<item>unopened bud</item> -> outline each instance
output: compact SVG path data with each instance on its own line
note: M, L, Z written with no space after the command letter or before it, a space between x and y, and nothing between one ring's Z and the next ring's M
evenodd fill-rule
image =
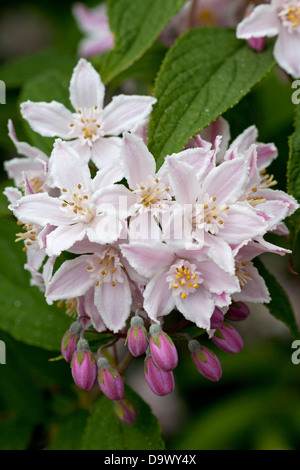
M109 399L117 401L123 399L125 394L124 385L123 381L118 370L113 367L109 363L105 358L101 358L97 360L98 368L98 383L101 390Z
M96 360L94 355L88 348L88 344L86 340L82 339L78 341L77 348L73 355L71 365L73 379L78 387L85 390L91 390L95 383L97 375L97 367Z
M115 402L114 405L114 410L117 417L120 421L128 425L129 425L133 424L136 420L137 413L135 408L133 404L127 397L123 399Z
M151 356L147 356L145 360L144 365L144 371L146 380L148 385L153 393L161 397L170 394L174 390L175 384L173 373L172 371L168 371L168 372L158 368L156 364L152 360Z
M79 339L79 334L82 329L82 328L79 322L74 322L69 329L64 335L61 342L61 351L64 358L67 362L71 362L73 355L77 348L77 344Z
M229 320L234 321L241 321L247 318L250 314L250 310L247 305L242 302L236 302L235 304L231 305L230 306L226 314L226 318Z
M147 332L144 326L144 320L140 317L136 316L131 319L131 327L129 328L126 340L126 343L131 354L135 357L137 357L145 353L148 347L148 343Z
M224 323L220 328L216 330L212 339L217 346L224 351L232 354L236 354L242 350L243 346L243 340L237 330L227 323Z
M175 369L178 363L178 356L177 351L175 345L169 335L162 331L158 325L152 325L149 332L151 336L150 341L150 352L154 362L161 369L165 371L170 371Z
M222 311L217 307L215 307L215 309L211 317L210 322L210 328L212 329L216 329L220 327L223 323L224 319L224 315Z
M255 38L257 37L252 37L247 40L248 45L252 48L252 49L257 51L258 52L262 52L263 48L264 49L266 43L266 39L265 37L261 37Z
M205 347L200 345L198 341L193 340L189 342L189 347L193 361L194 362L199 373L209 380L214 382L219 381L222 375L222 369L220 361L217 357L212 351Z

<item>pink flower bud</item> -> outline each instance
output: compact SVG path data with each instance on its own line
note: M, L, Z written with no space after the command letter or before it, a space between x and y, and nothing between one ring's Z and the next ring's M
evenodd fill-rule
M238 332L232 326L225 322L221 327L217 329L212 339L217 346L224 351L233 354L235 354L241 351L243 347L243 340Z
M129 350L131 354L135 357L137 357L145 353L148 347L147 331L144 326L144 320L140 317L136 316L131 319L131 327L129 328L125 344L127 344Z
M250 314L250 310L247 305L242 302L236 302L230 306L226 314L226 318L229 320L234 321L241 321L247 318Z
M124 385L123 381L118 370L109 364L108 360L104 358L100 358L97 362L98 366L98 383L101 390L109 399L117 401L123 399L125 394Z
M80 339L77 346L77 350L74 352L71 364L72 374L74 380L77 386L82 389L87 390L91 390L95 383L97 375L97 367L96 360L94 355L88 348L88 344L86 340Z
M77 344L79 339L79 334L82 329L82 328L79 322L74 322L71 326L70 328L65 334L62 339L61 344L61 351L64 358L67 362L71 362L73 355L77 348Z
M247 40L248 45L252 48L252 49L257 51L258 52L262 52L262 51L264 48L266 43L266 39L265 37L261 37L255 38L256 37L252 37Z
M177 365L178 361L178 356L176 348L171 338L164 332L161 329L158 325L152 325L149 332L151 336L150 341L150 352L154 362L161 369L165 371L170 371L175 369Z
M159 369L153 361L151 356L149 356L145 359L144 366L144 371L146 380L148 385L152 391L152 392L161 397L171 393L174 390L175 384L173 373L172 371L166 371Z
M215 309L211 317L210 322L210 328L212 329L216 329L220 327L223 323L224 319L224 315L222 311L217 307L215 307Z
M217 357L212 351L205 347L201 346L199 342L195 340L189 341L189 348L192 354L191 355L194 362L199 373L209 380L214 382L219 381L222 375L222 369L220 361Z
M136 420L137 413L135 408L133 404L128 398L124 398L123 400L117 401L114 404L114 410L117 417L120 421L128 425L129 425L133 424Z

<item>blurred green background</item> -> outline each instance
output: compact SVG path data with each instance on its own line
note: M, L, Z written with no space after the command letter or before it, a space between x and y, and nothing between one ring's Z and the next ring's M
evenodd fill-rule
M246 321L235 326L243 336L245 345L242 353L233 356L212 348L219 355L223 368L223 377L219 383L211 383L199 375L192 363L185 343L179 343L180 362L175 372L176 390L170 397L157 398L145 386L142 360L132 362L126 373L127 383L133 386L150 405L160 421L167 449L199 450L204 449L300 449L300 365L294 365L291 360L293 339L285 326L270 316L264 306L250 306L252 314ZM59 347L61 337L57 338L57 351L47 350L37 347L38 341L32 342L23 326L24 316L37 316L39 312L32 312L29 304L23 304L18 327L17 308L2 282L0 286L0 339L6 343L6 365L0 365L0 449L77 449L94 397L92 393L79 391L73 384L68 364L63 361L49 361L60 354ZM7 135L7 120L12 117L20 140L26 140L28 131L19 114L19 99L25 88L45 70L57 71L64 76L67 83L77 59L77 46L81 35L71 13L72 2L53 0L34 3L14 1L0 7L0 78L7 83L6 105L0 105L0 140L1 162L17 155ZM269 171L274 174L280 188L285 190L288 153L288 136L292 134L294 106L291 101L291 86L287 77L276 69L234 108L225 114L231 125L232 137L236 136L249 125L257 124L260 142L275 142L279 150L279 158ZM7 246L13 243L15 221L7 209L6 200L1 193L0 211L2 231L0 245L3 276L17 276L24 289L38 290L30 286L28 273L21 273L24 260L20 247L14 248L14 256L6 253ZM299 279L289 271L288 259L272 255L263 258L272 273L277 276L289 295L299 323ZM159 65L156 61L147 76L147 86L150 90ZM60 312L58 336L71 321ZM47 336L46 324L41 316L39 339L42 345L43 335ZM9 183L1 166L1 189ZM136 83L137 91L145 89L145 83L140 80ZM36 292L37 301L43 310L43 296ZM296 270L300 270L299 249L294 266ZM287 240L277 239L278 244L285 245ZM54 96L58 92L54 87L50 94ZM84 2L91 7L98 2ZM34 61L27 61L34 54Z

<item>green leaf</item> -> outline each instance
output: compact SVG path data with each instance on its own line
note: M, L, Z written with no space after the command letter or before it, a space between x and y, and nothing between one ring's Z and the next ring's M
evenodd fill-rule
M295 130L289 140L289 146L290 152L287 170L287 189L288 193L292 195L300 202L300 106L297 105L295 115ZM290 238L290 246L294 253L296 251L297 245L298 236L300 232L300 208L289 218Z
M131 65L147 51L170 20L179 10L184 5L185 0L145 0L107 0L107 10L111 29L115 36L115 46L113 50L106 54L102 63L101 72L101 77L105 84Z
M69 98L69 88L70 76L57 71L48 71L30 79L25 83L20 96L20 103L29 100L35 102L44 101L49 102L55 100L63 104L68 108L71 109ZM42 150L49 156L53 148L54 138L47 138L40 135L32 130L27 122L23 119L23 125L29 140L31 144Z
M266 269L264 265L257 257L254 261L254 263L258 270L261 276L264 278L272 300L267 304L265 304L271 314L276 318L282 322L290 329L291 335L295 338L299 337L299 331L293 308L289 299L286 293L282 287L273 275Z
M25 255L22 251L22 243L15 243L15 233L19 231L14 219L7 216L1 218L0 229L0 251L1 255L0 274L0 328L5 331L11 334L14 338L30 345L38 346L48 350L59 351L62 337L71 324L72 320L65 315L63 310L56 307L47 305L44 296L36 286L30 286L30 277L28 272L23 268L26 261Z
M80 446L80 441L82 436L82 432L86 424L86 421L89 415L89 413L85 410L78 410L61 420L57 431L52 441L49 446L49 450L78 450Z
M271 46L261 53L256 53L243 41L236 39L234 31L209 28L201 28L189 31L180 37L166 55L156 81L155 96L158 100L150 117L149 130L149 146L150 150L156 158L159 166L163 163L164 157L168 154L181 151L190 138L240 101L250 90L257 83L270 71L274 64Z
M77 60L72 56L64 55L51 51L44 51L13 60L6 63L0 67L0 77L5 83L7 89L14 88L18 88L22 87L24 83L38 75L50 71L58 71L62 73L71 75L72 71L76 64Z
M126 425L119 421L113 410L113 402L104 396L100 397L88 421L83 437L83 441L82 450L157 450L164 449L164 445L161 434L159 423L152 413L148 405L132 390L126 386L126 397L132 401L137 411L137 421L132 425Z

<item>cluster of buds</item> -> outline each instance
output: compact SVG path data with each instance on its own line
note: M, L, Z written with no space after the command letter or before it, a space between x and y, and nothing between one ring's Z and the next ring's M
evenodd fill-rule
M87 391L91 391L97 382L102 393L108 398L114 402L114 410L116 415L119 420L126 424L134 424L136 417L136 411L134 406L130 400L125 397L125 390L123 380L118 370L110 364L108 360L104 357L99 357L91 351L87 340L79 335L84 331L79 321L75 321L71 326L62 339L61 348L62 355L67 362L70 362L72 375L74 382L79 388Z

